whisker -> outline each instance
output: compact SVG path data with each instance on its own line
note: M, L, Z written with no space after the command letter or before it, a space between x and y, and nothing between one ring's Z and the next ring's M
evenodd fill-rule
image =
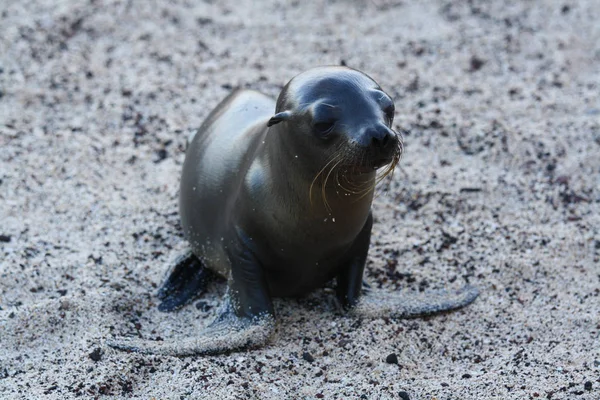
M336 146L332 154L329 159L320 171L316 175L311 184L309 188L309 200L312 207L313 203L313 198L312 194L314 185L315 183L327 168L330 165L335 162L339 162L336 165L343 160L344 154L340 150L343 144L339 142ZM325 190L323 186L322 191ZM322 196L323 198L323 193Z
M319 171L311 183L310 187L309 188L309 200L312 207L312 191L314 184L319 177L327 167L329 165L336 160L338 154L334 153L331 158L331 160L327 162L323 168Z
M374 179L359 178L353 179L353 176L361 176L364 172L363 168L367 163L368 154L361 152L352 156L352 149L345 152L341 151L343 144L337 145L331 156L323 167L317 174L310 185L309 194L311 206L313 203L313 188L318 179L321 179L321 197L324 205L328 213L331 213L332 209L327 196L327 184L332 175L334 180L336 193L340 196L339 190L352 196L352 201L359 201L371 193L375 192L377 187L387 178L388 186L393 180L394 172L399 163L403 153L404 148L401 134L398 134L399 139L390 163L376 173ZM356 155L359 159L358 162L351 162L348 164L342 164L346 160L356 160ZM377 191L376 195L381 192Z
M326 185L329 178L329 177L334 169L343 161L343 157L339 157L339 159L336 164L334 164L325 178L323 182L322 189L322 196L326 209L330 214L332 210L327 200L326 189Z

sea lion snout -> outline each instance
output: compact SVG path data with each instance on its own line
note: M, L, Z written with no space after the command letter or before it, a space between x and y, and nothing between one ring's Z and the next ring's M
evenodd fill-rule
M393 162L399 159L402 151L402 144L399 134L389 127L382 123L377 123L358 130L353 140L354 144L353 158L362 166L376 169Z
M382 150L393 148L397 145L398 135L393 130L382 124L377 124L377 125L366 128L360 136L358 143L365 147L371 147L378 150Z
M372 136L371 142L371 146L378 148L384 149L388 147L394 136L388 132L381 133L376 131Z

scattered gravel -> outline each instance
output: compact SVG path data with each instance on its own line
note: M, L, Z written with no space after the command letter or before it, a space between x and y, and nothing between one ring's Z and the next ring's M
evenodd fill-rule
M596 1L364 1L182 1L159 2L103 0L26 1L4 0L0 9L0 357L0 399L140 398L283 399L287 398L450 399L599 399L600 349L598 314L600 307L600 3ZM277 332L263 349L206 357L148 356L111 350L104 340L119 335L158 340L191 338L216 315L225 286L217 280L197 302L174 313L159 313L154 295L172 257L185 248L178 216L178 187L187 136L234 87L251 88L275 97L288 79L308 68L322 64L351 66L369 73L396 100L395 128L404 132L406 152L391 181L382 182L373 207L375 219L366 277L372 288L423 293L430 289L456 289L468 282L482 290L479 298L465 310L423 319L358 318L342 315L332 305L330 288L299 299L277 300Z

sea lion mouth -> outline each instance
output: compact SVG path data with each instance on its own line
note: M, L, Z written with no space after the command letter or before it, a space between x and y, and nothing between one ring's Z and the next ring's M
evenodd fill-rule
M366 168L370 168L372 170L377 170L389 164L394 162L395 156L394 158L394 154L393 154L383 157L379 157L372 160L372 162L368 163L367 162Z
M345 165L341 167L344 173L351 175L362 175L376 172L376 171L385 166L393 162L394 158L390 156L391 157L380 158L373 160L366 160L359 164L350 163Z

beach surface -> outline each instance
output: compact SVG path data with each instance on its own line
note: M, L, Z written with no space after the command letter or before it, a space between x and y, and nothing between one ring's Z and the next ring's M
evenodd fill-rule
M0 399L138 398L167 399L600 399L600 19L600 1L562 1L261 1L28 1L2 0L0 14ZM274 97L294 75L317 65L347 65L370 74L396 102L395 128L404 132L405 154L393 177L380 184L373 206L375 220L365 280L381 290L415 292L473 284L482 292L474 304L453 313L413 320L361 319L337 312L329 289L319 290L302 299L279 299L276 303L277 330L265 348L214 356L177 358L121 352L108 347L105 340L124 335L153 339L191 338L216 316L226 284L217 281L204 296L176 313L159 313L156 292L173 257L186 247L178 216L179 182L187 137L225 96L236 88L252 88Z

